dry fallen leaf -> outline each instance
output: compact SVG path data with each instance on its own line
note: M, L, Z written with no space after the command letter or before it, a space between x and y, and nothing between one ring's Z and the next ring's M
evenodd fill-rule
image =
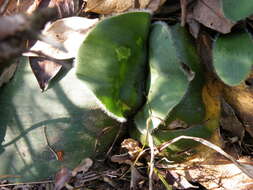
M87 172L92 165L93 165L93 161L89 158L85 158L72 172L72 176L77 176L75 175L79 172L83 172L83 173Z
M11 15L21 13L26 13L29 8L34 2L34 0L18 0L20 1L14 0L9 0L9 3L6 10L5 11L5 15Z
M190 139L200 143L213 150L219 153L229 160L242 172L250 178L253 179L253 166L248 164L246 164L239 162L233 157L229 154L224 151L223 149L216 145L204 139L198 137L184 136L180 136L175 138L170 141L164 143L160 145L159 149L158 147L159 152L162 152L167 147L172 144L182 139Z
M253 185L253 180L240 171L234 164L227 160L223 157L217 154L212 154L208 160L203 160L199 158L194 159L189 162L182 164L177 164L173 169L179 174L184 177L189 181L194 181L199 183L207 189L218 190L230 189L237 190L248 190L252 189ZM239 163L244 163L250 165L252 168L253 164L252 160L241 158Z
M251 86L249 81L253 78L253 71L250 76L245 81L245 82L237 86L231 87L224 85L223 89L224 93L224 98L230 105L234 110L236 115L240 118L240 120L245 127L245 129L253 138L253 94Z
M236 115L232 107L223 99L221 99L221 105L222 107L221 112L221 116L220 123L222 128L229 132L234 136L232 137L239 137L239 138L241 142L244 136L245 130L243 125L239 120Z
M129 138L127 139L126 139L121 143L121 147L127 150L127 153L122 154L118 155L114 155L111 157L111 161L114 162L118 163L120 164L125 163L129 165L133 164L133 162L137 162L134 164L138 165L140 165L139 164L136 159L139 157L137 156L141 156L140 154L142 150L142 149L139 142L133 139Z
M137 141L133 139L132 139L128 138L130 139L126 139L121 143L121 147L126 149L128 150L128 154L134 159L136 158L141 151L142 150L140 146L140 143Z
M81 17L67 17L69 18L60 19L47 26L43 31L42 34L48 38L59 43L63 45L67 51L68 52L65 52L59 49L60 48L53 47L47 43L40 41L36 42L33 47L32 46L30 50L34 51L38 51L53 58L61 60L68 59L76 57L77 52L87 33L98 21L98 19L89 19ZM38 55L31 53L27 53L24 55L29 56L38 56Z
M70 170L67 168L62 168L61 170L56 173L55 180L55 185L54 190L61 190L64 186L65 188L65 184L69 182L69 181L72 177L72 173L71 170Z
M215 30L225 34L230 32L235 23L231 22L229 19L225 18L220 5L220 0L198 0L192 10L192 15L190 14L187 16L194 18L194 19L207 27Z
M166 1L164 0L140 0L136 1L130 0L86 0L86 6L85 11L88 12L93 12L101 14L107 14L118 13L126 11L130 9L141 9L146 8L152 10L150 11L155 11Z
M46 90L48 86L51 79L55 77L62 67L62 65L56 63L45 58L34 57L30 57L29 59L30 65L35 76L37 80L42 91Z
M194 186L188 182L188 180L183 176L178 174L174 171L166 171L166 179L168 183L179 190L180 189L186 189L193 188L191 189L198 188L198 186Z

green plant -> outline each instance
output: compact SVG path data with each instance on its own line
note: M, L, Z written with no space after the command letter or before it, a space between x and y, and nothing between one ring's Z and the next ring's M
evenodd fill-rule
M100 101L102 106L109 111L111 115L128 118L133 116L136 127L130 130L131 135L145 143L147 130L151 133L157 145L181 135L188 135L206 138L210 138L219 125L219 101L208 92L209 79L204 75L203 65L200 63L200 59L196 49L196 44L186 28L182 27L178 24L170 26L163 22L156 22L149 27L151 15L147 12L131 12L108 18L102 21L90 32L80 48L77 59L77 76L89 86ZM253 44L249 32L234 34L224 36L220 35L214 42L213 55L214 63L214 67L219 77L226 83L230 85L234 85L239 83L244 80L250 72L253 58L249 52ZM170 153L180 152L197 144L186 140L177 143L167 149L169 157L177 158ZM240 39L243 41L243 48L236 45ZM151 119L151 126L147 129L146 123L149 118ZM137 42L141 35L142 46L139 46ZM143 100L143 93L146 97L146 103L142 106ZM227 9L227 4L224 0L224 9ZM148 56L148 60L141 56ZM239 67L240 72L236 73ZM216 90L219 91L217 86Z

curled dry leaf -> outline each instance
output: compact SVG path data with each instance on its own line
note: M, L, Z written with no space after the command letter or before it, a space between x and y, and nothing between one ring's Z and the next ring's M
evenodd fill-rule
M65 184L69 182L69 181L72 177L72 175L71 170L70 170L67 168L61 168L63 169L59 169L61 170L57 172L55 178L55 186L54 190L61 190L65 185Z
M137 158L136 157L140 152L142 150L140 146L140 143L137 141L133 139L132 139L128 138L130 139L126 139L121 143L121 147L124 148L126 148L128 150L128 154L133 158Z
M0 73L0 87L5 83L6 83L11 79L15 72L16 71L17 63L13 63L15 64L11 64L8 68L7 66L3 71L3 72Z
M34 57L30 57L29 59L30 65L35 76L37 80L42 91L46 90L49 84L50 80L54 78L60 70L62 67L62 65L60 65L52 61L45 58Z
M190 13L188 16L192 17L199 22L207 27L215 30L222 33L229 33L231 30L235 23L226 18L225 17L223 13L221 8L220 1L218 0L210 0L212 1L206 0L198 0L192 10L192 16Z
M111 161L114 162L116 162L120 164L125 163L131 165L136 159L139 155L142 150L142 149L139 142L133 139L128 138L130 139L126 139L121 143L121 147L127 149L128 152L123 154L118 155L114 155L111 157Z
M93 165L93 161L89 158L85 158L72 172L72 176L77 176L75 175L79 172L83 172L83 173L87 172L92 165Z
M123 154L117 155L113 155L111 158L111 161L117 163L121 164L124 163L130 165L131 165L133 161L132 160L131 156L127 153Z
M86 6L85 11L88 12L93 12L101 14L109 14L122 12L126 11L130 9L140 9L146 8L152 10L150 11L155 11L166 1L164 0L139 0L135 1L131 0L86 0Z
M98 19L89 19L81 17L68 17L70 18L66 18L58 20L49 25L43 30L42 34L47 37L51 39L64 45L65 49L69 52L65 52L46 43L41 41L36 42L35 45L29 50L35 51L39 51L47 55L56 59L62 60L63 59L69 59L75 57L79 48L85 37L87 33L98 21ZM38 56L32 53L27 53L24 55L29 56Z

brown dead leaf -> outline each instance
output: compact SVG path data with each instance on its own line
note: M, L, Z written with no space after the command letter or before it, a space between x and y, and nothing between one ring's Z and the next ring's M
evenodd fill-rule
M130 165L133 163L131 156L127 153L123 154L117 155L113 155L111 158L111 161L117 163L122 164L124 163Z
M134 159L136 158L141 151L142 150L140 146L140 143L137 141L133 139L132 139L128 138L130 139L126 139L121 143L121 147L126 149L128 150L128 154Z
M220 190L228 189L239 190L247 190L252 189L253 185L253 180L240 171L234 164L227 160L223 157L215 153L210 156L208 160L204 160L200 158L197 158L188 162L182 164L178 164L174 166L173 170L179 174L183 176L189 181L194 181L199 183L207 189ZM238 160L245 165L253 166L252 160L246 158L242 158Z
M56 173L55 180L55 185L54 190L61 190L65 185L65 184L69 182L72 177L72 175L71 170L70 170L67 168L62 168L61 170Z
M165 1L166 0L121 0L86 0L86 7L84 11L87 12L93 12L101 14L107 14L118 13L126 11L130 9L140 9L147 8L153 11L156 11L160 5L161 6Z
M77 176L75 175L79 172L83 172L83 173L87 172L92 165L93 165L93 161L89 158L85 158L72 172L72 176Z
M114 162L121 164L124 163L130 165L134 162L136 161L136 159L139 155L142 150L142 149L139 142L133 139L128 138L130 139L126 139L121 143L121 147L125 149L127 149L128 152L123 154L118 155L114 155L111 157L111 161ZM140 163L136 163L137 165Z
M101 14L110 14L116 12L122 12L127 10L131 8L134 8L134 5L132 0L126 0L122 1L116 0L87 0L86 3L85 12L93 12Z
M245 130L242 124L238 119L232 107L222 98L221 101L221 116L220 123L222 128L229 132L234 136L232 137L239 137L239 138L241 142L244 136Z
M145 7L145 8L150 10L154 12L158 10L160 6L161 6L167 1L165 0L151 0L148 5L143 6Z
M37 80L42 91L46 90L49 84L50 80L51 80L55 77L62 67L62 65L58 64L53 61L46 59L48 58L30 57L29 59L30 65L35 76Z
M200 31L200 25L197 21L192 18L191 19L188 15L187 20L187 22L189 26L189 30L192 36L196 39L197 39Z
M26 13L29 8L34 2L34 0L18 0L20 1L14 0L9 0L9 3L6 10L5 9L5 14L3 15L11 15L21 13Z
M240 85L232 87L225 85L224 84L223 90L224 94L224 98L231 106L234 109L235 113L242 122L245 127L245 129L253 138L253 91L249 84L246 82L253 78L253 71L250 76L246 79L245 83L241 83Z
M193 8L192 12L192 16L190 13L188 16L193 18L197 21L209 28L213 29L217 31L225 34L230 32L235 23L231 22L229 19L225 18L221 8L220 0L198 0Z
M198 186L194 186L188 182L188 181L185 177L178 174L174 171L166 171L166 179L168 183L179 190L180 189L186 189L193 188L191 189L198 188Z

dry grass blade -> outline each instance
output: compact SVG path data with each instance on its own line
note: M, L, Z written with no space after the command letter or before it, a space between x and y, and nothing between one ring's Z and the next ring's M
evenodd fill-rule
M154 159L155 153L154 148L154 144L152 135L149 132L148 134L148 140L150 148L150 166L149 171L150 169L149 174L149 190L150 190L154 189L151 187L153 187L152 183L153 185L152 180L154 178L152 178L154 170Z
M154 169L155 174L157 175L164 185L166 189L167 190L172 190L172 187L163 176L164 175L161 175L157 169Z
M3 2L0 7L0 15L3 15L7 8L10 2L10 0L7 0L3 1Z
M46 180L48 181L44 181L32 182L18 183L1 184L0 183L0 188L5 187L11 186L22 185L31 185L46 184L52 184L55 182L52 180Z
M188 139L193 140L199 142L204 145L218 152L234 163L241 171L249 177L253 179L253 170L252 166L251 166L244 164L240 163L234 158L230 155L228 154L219 147L208 141L204 139L196 137L186 136L179 136L168 142L163 143L158 149L160 152L162 151L172 144L182 139Z
M181 8L181 26L184 27L186 22L187 8L187 1L185 0L180 0Z

